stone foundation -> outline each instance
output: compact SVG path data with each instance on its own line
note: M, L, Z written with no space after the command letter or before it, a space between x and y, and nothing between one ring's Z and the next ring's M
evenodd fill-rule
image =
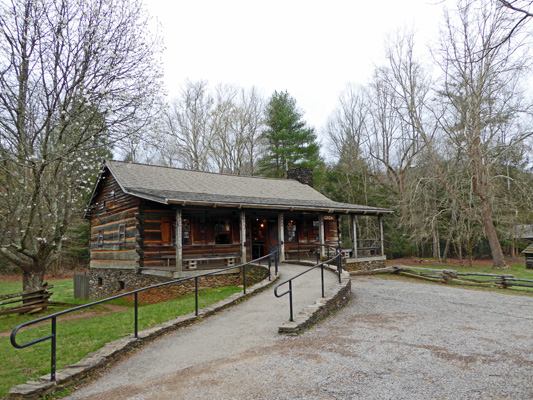
M89 294L90 299L104 298L146 287L170 281L172 279L165 277L141 274L132 269L113 269L94 268L90 269ZM184 295L195 292L195 282L193 278L182 282L145 291L138 293L139 301L144 302L157 302ZM241 270L238 272L205 276L198 278L198 285L199 289L204 289L225 286L241 286L243 283ZM262 280L268 276L268 269L254 265L250 265L246 267L246 287L251 286Z
M356 261L353 259L349 259L343 267L346 271L367 271L386 267L385 259L372 260L365 259L367 260Z

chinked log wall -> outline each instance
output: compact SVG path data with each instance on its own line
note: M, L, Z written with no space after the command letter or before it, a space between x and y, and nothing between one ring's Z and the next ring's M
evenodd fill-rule
M142 257L139 244L137 240L139 235L139 225L136 216L139 212L140 200L123 192L113 176L109 174L104 176L102 188L95 201L95 209L91 211L91 220L90 243L91 257L90 264L91 268L106 268L133 269L138 270ZM123 242L119 243L119 229L122 224L125 228ZM103 233L102 242L99 243L99 233L102 229Z

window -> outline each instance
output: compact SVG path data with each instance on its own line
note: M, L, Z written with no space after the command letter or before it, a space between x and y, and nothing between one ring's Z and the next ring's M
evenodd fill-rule
M103 283L103 279L102 277L98 277L98 287L102 287Z
M183 234L182 243L183 245L187 245L191 244L191 236L190 238L191 230L191 224L189 219L184 218L182 222L183 223L182 228L182 236Z
M301 239L305 242L307 242L309 235L309 229L307 220L304 220L303 223L302 231L300 237L301 235Z
M285 237L286 242L296 242L296 222L292 220L288 220L286 226L286 239Z
M123 244L125 243L126 235L126 228L125 224L121 224L119 225L118 236L118 242L119 244Z
M215 244L227 244L231 243L231 222L227 219L219 219L214 221L215 223L214 227L215 233Z
M104 243L104 230L105 229L101 228L99 229L98 230L97 241L97 245L100 247L102 247Z
M319 235L319 225L320 227L319 221L313 221L313 232L314 240L318 242L320 240Z

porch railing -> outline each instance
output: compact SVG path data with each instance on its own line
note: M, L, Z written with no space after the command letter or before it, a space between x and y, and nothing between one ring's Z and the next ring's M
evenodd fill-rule
M276 275L278 271L278 267L277 248L273 252L257 259L248 262L243 264L190 277L183 278L162 283L139 289L69 309L65 310L21 324L14 328L11 334L10 338L12 346L19 349L26 348L47 340L51 340L51 381L55 381L56 373L57 317L76 311L80 310L127 296L134 294L134 336L138 339L138 293L157 288L190 280L194 280L195 284L195 315L198 316L198 279L205 276L217 274L229 270L242 269L243 281L243 293L246 294L246 266L264 260L268 261L269 280L271 280L271 271L272 263L274 263ZM16 340L16 336L20 329L47 320L51 320L51 332L50 334L23 344L18 344Z

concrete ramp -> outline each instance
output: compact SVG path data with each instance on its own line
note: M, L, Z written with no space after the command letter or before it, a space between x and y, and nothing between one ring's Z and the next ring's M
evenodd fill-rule
M96 398L112 398L105 394L113 389L115 394L117 388L126 388L132 384L140 384L174 374L191 367L241 354L253 348L270 346L284 337L278 333L278 328L289 320L289 296L278 299L273 295L273 286L237 305L223 311L189 327L182 328L147 345L128 358L116 364L95 381L71 394L67 399L78 399L96 396ZM316 269L298 278L293 284L294 315L321 298L321 288L320 269ZM310 267L294 265L280 264L280 282L301 272ZM337 276L329 271L325 271L325 290L330 293L337 288L338 283Z

